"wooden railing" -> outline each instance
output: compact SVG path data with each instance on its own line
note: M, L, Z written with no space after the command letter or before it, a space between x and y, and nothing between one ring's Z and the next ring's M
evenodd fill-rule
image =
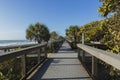
M97 67L98 60L100 60L110 65L119 70L120 70L120 55L109 52L99 49L85 45L81 44L77 44L78 50L78 58L81 59L82 63L86 62L85 61L85 57L88 56L92 56L92 70L91 68L92 72L91 70L92 74L93 77L98 77L97 73L98 75L97 71L98 73L98 67L97 69L98 65ZM89 54L91 55L86 55L86 53Z
M97 48L105 50L109 48L105 45L100 43L101 44L93 43L84 43L85 45L94 46L92 47L97 47ZM77 43L75 44L75 42L73 41L69 40L65 40L68 42L72 49L77 49L77 46L75 45L77 44L81 42L76 42Z
M20 60L20 64L22 65L20 65L22 70L21 73L22 71L22 76L21 80L28 80L26 79L39 65L40 67L40 63L41 65L45 60L46 62L47 56L47 43L42 43L44 44L40 44L33 46L25 48L23 48L19 50L9 52L3 53L0 54L0 64L4 63L4 61L8 61L15 58ZM31 61L29 65L27 62L28 58L32 58L37 59L35 60L36 62L35 63L37 64L33 65L32 66L29 70L27 67L32 65L30 64L33 64ZM54 43L52 44L59 43L59 47L62 45L63 41L57 41L53 42L50 44ZM57 45L56 49L58 47ZM19 63L18 61L17 63Z
M23 80L26 79L26 78L39 64L47 58L47 53L45 48L47 47L47 43L42 43L44 44L41 44L34 46L26 48L11 52L5 53L0 55L0 63L1 63L10 59L17 58L21 58L22 66L21 67L22 71L22 75L23 79L22 77ZM33 68L28 71L26 70L27 66L26 67L27 61L28 60L26 60L28 56L28 53L30 58L31 57L32 57L31 55L30 57L31 52L33 56L34 55L34 57L37 53L38 56L35 56L38 58L38 62L35 66L34 64L34 67L31 67ZM44 53L44 57L42 54L42 61L41 59L41 50L43 47L45 51L42 52L43 55Z
M5 52L9 52L11 48L12 49L19 48L24 48L37 45L38 44L25 44L21 45L14 45L4 46L0 46L0 50L3 50Z

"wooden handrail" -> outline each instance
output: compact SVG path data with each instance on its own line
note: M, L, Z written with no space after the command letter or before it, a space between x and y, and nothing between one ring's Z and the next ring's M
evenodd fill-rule
M86 53L90 54L92 58L92 68L91 66L92 70L91 68L92 72L91 70L92 74L92 77L96 79L98 78L98 68L97 63L98 65L98 60L100 60L114 67L119 70L120 70L120 55L118 54L113 53L105 51L106 50L102 50L94 47L98 47L96 46L91 46L93 47L82 44L77 44L78 50L78 57L82 62L84 65Z
M81 44L77 44L78 48L79 48L85 51L86 52L87 52L93 56L107 63L120 70L120 55L109 52L95 48L85 45Z
M3 50L5 52L11 52L9 51L13 50L17 48L24 48L37 45L39 44L24 44L22 45L14 45L4 46L0 46L0 50Z
M4 46L0 46L0 50L6 49L10 49L19 48L17 47L23 48L33 46L38 45L36 44L24 44L22 45L14 45Z

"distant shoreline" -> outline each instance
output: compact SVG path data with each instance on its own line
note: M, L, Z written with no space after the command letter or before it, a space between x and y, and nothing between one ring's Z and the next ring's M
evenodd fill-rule
M35 44L36 42L35 41L23 40L0 40L0 46L5 46L18 45L31 44Z

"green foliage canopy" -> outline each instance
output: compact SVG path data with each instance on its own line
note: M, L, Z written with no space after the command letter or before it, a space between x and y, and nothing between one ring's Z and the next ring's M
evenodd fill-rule
M85 33L85 40L86 42L95 41L101 41L104 35L104 33L103 29L101 25L102 21L95 21L91 22L80 27L79 29L80 29L78 33L81 37L82 33Z
M31 24L27 30L26 31L26 38L29 40L34 40L38 42L39 43L41 43L43 41L47 41L48 43L50 36L50 34L48 28L43 24L37 23L34 25Z
M56 32L57 31L52 31L50 34L50 39L53 40L62 40L65 39Z
M54 31L53 30L50 34L50 38L56 40L57 39L59 35Z
M106 16L110 13L113 12L120 13L120 0L99 0L103 3L102 6L98 8L98 11L103 15L101 16Z
M104 37L104 41L106 45L110 48L111 51L112 49L112 52L117 53L119 53L120 51L120 15L116 14L113 15L113 16L105 20L104 25L103 23L104 27L103 26L104 30L106 33Z
M79 27L76 25L72 25L67 29L66 30L66 37L72 41L78 42L79 38L78 40L79 36L77 34L78 30L79 32Z

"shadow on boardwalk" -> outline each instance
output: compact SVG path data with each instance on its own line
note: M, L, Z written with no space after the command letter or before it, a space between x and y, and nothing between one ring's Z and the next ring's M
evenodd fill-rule
M43 80L87 80L87 78L89 79L91 77L74 77L76 78L72 77L71 77L69 78L56 78L52 79L54 78L51 78L47 79L49 78L45 79L40 79Z
M50 60L49 58L47 62L45 62L44 66L41 67L38 71L35 76L38 76L35 78L37 78L41 79L42 77L45 73L50 65L53 61L52 57ZM34 77L30 80L35 80Z

